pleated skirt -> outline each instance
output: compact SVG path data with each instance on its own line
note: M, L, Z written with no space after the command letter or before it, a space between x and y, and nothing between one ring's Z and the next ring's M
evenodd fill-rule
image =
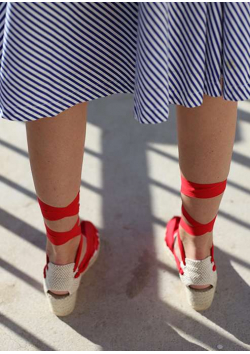
M211 3L179 3L173 2L163 3L27 3L1 2L0 10L0 118L16 121L31 121L47 117L53 117L76 104L119 93L134 93L134 117L141 123L149 124L160 123L169 119L169 104L175 104L190 107L196 107L202 104L204 94L214 97L223 96L224 100L237 101L250 99L250 6L248 2L240 3L219 2ZM223 88L220 84L223 76Z

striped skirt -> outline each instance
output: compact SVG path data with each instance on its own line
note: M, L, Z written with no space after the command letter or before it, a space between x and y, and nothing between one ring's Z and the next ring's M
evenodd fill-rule
M135 118L142 123L159 123L169 119L169 104L176 104L188 107L196 107L202 104L204 94L215 97L222 96L226 100L240 101L250 98L249 70L250 66L250 3L175 3L56 3L7 3L1 2L0 10L0 118L16 121L30 121L54 116L78 103L88 101L118 93L134 93L134 108ZM223 76L223 87L221 88L221 76Z

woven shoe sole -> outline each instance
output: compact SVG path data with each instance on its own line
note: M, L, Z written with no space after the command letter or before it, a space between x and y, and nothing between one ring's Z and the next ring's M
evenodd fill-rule
M211 305L213 301L216 288L216 284L215 286L203 289L195 289L188 287L184 285L185 289L186 297L189 304L194 310L199 311L203 311L208 309Z

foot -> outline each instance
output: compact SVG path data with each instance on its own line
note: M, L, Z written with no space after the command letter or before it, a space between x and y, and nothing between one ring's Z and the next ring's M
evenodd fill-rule
M201 260L206 258L211 255L211 250L213 239L213 234L211 233L207 233L203 235L199 236L193 236L186 233L184 229L183 230L180 225L179 229L180 235L180 237L182 241L185 252L186 259L187 258L197 260ZM174 249L178 258L181 259L181 256L176 236L175 239ZM196 289L203 289L211 286L209 284L207 285L198 286L193 285L189 286Z
M58 246L56 246L53 244L47 239L46 251L49 257L49 261L55 264L60 265L64 265L75 262L76 255L80 240L81 235L75 237L66 243L62 245ZM79 264L82 260L85 254L87 246L86 238L84 236L83 241L83 246ZM68 292L58 291L49 291L52 293L59 295L63 295L68 294Z

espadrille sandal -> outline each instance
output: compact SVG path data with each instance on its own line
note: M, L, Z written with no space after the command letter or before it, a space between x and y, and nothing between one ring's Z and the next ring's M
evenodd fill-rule
M168 222L167 227L165 240L168 247L175 257L176 264L179 271L179 277L185 288L187 300L190 306L197 311L207 310L211 306L214 296L217 283L217 273L213 253L214 246L211 249L211 255L205 259L201 260L195 260L187 258L185 256L184 248L178 230L180 219L180 217L174 217ZM181 256L181 262L178 258L174 249L175 242L178 242ZM195 289L189 286L193 285L210 285L209 287L202 289Z
M64 232L58 232L50 229L45 222L45 225L48 237L51 243L58 246L66 243L74 237L81 235L76 257L74 263L63 265L57 265L49 261L48 255L46 255L47 261L44 270L44 291L52 312L58 316L65 316L71 313L75 306L77 295L77 291L79 287L82 275L87 271L97 258L100 247L100 242L98 232L94 225L88 221L80 221L79 216L78 217L76 223L71 230ZM38 200L43 216L45 220L58 220L79 214L79 191L76 197L71 204L65 207L56 207L46 204L38 198ZM84 236L86 239L86 251L81 263L80 261L82 252ZM52 292L66 292L66 295L57 295Z
M210 256L202 260L197 260L186 258L183 244L180 237L179 230L179 225L189 234L193 236L200 236L212 231L216 219L216 215L213 220L206 224L202 224L193 219L182 204L182 217L176 216L171 219L167 224L165 240L168 247L174 256L179 273L180 278L185 287L188 302L192 308L198 311L206 310L211 306L215 293L217 282L217 273L214 258L214 247L212 244ZM226 180L221 182L210 184L199 184L188 181L182 176L181 193L192 198L213 198L223 193L226 187ZM175 242L178 242L178 246L180 251L181 259L179 259L175 252L174 247ZM200 289L194 288L190 286L204 286L209 285L208 287Z
M57 265L50 262L47 255L47 262L44 268L44 291L52 312L58 316L68 316L74 309L77 298L77 291L79 287L82 276L95 262L98 256L100 248L100 243L98 233L93 224L87 221L81 221L81 227L82 233L81 238L77 252L75 263L72 263L64 265ZM79 264L80 257L82 252L83 240L86 236L87 249L84 257L81 263ZM69 292L65 295L57 295L52 292L59 291Z

